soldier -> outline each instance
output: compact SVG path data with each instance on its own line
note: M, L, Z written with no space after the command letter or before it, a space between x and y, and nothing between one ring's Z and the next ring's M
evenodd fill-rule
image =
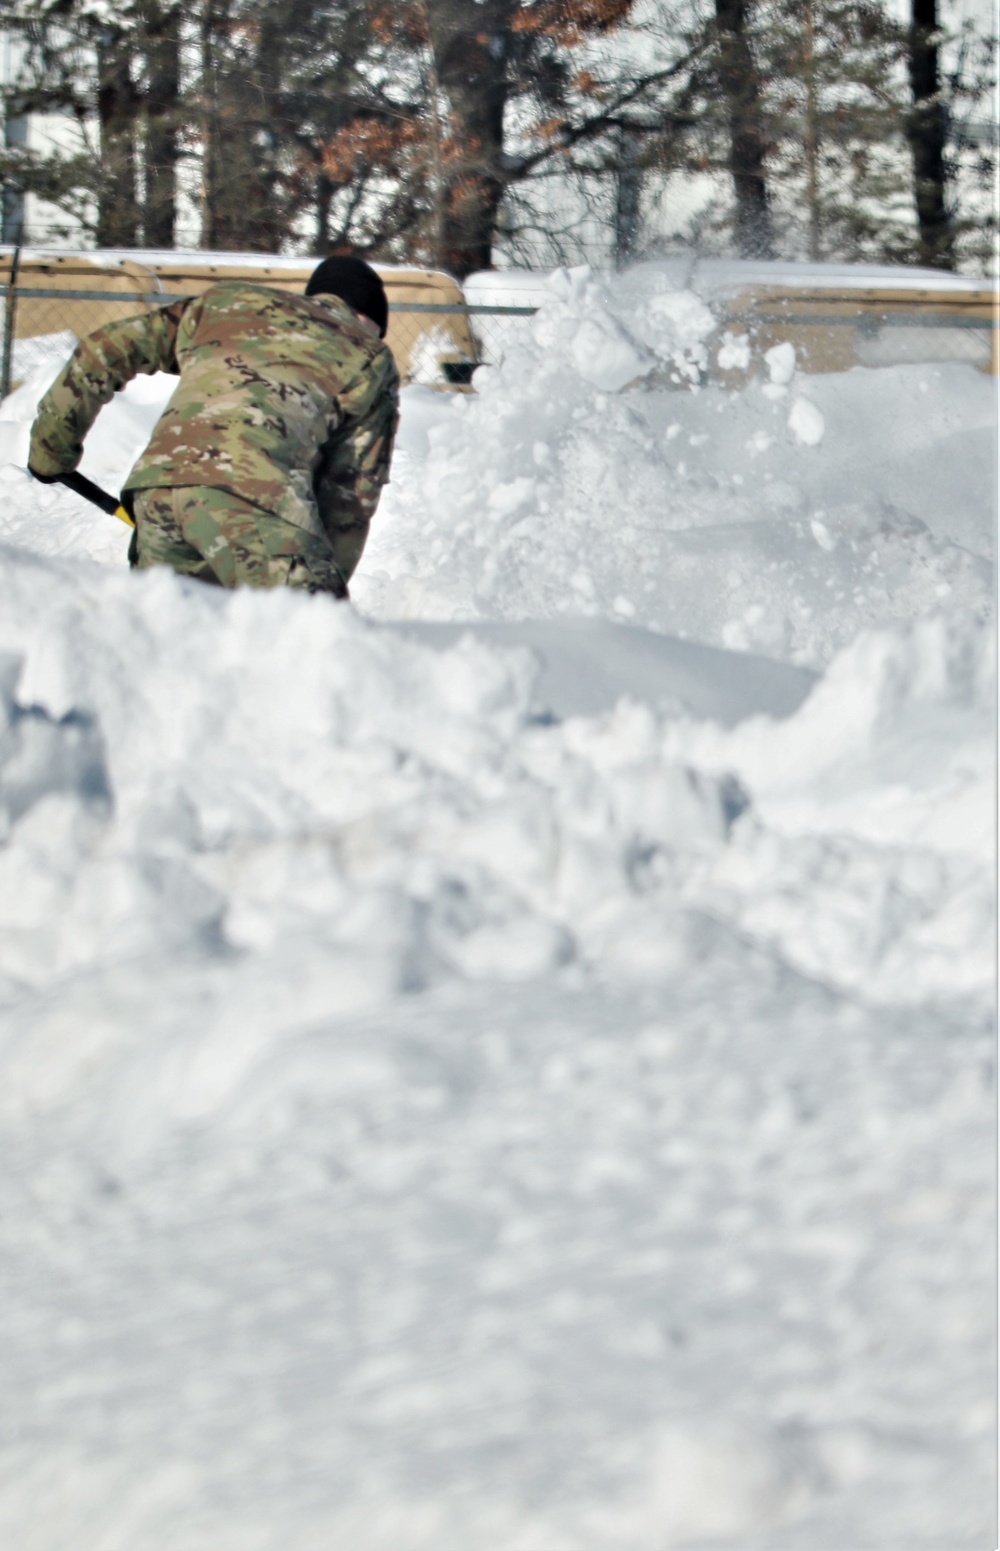
M332 258L318 264L302 298L240 281L217 283L197 297L103 327L83 340L42 401L32 430L29 468L37 478L51 482L78 467L84 439L102 406L137 373L176 372L181 380L151 439L126 481L122 500L137 524L128 559L139 569L164 564L179 572L223 587L284 585L346 598L389 467L398 413L398 373L384 340L389 312L385 290L377 273L358 258Z

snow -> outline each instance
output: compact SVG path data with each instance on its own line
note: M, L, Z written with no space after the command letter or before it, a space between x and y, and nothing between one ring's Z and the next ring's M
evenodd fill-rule
M546 287L552 271L498 270L474 272L463 281L463 292L469 305L486 306L534 307L546 300Z
M394 474L354 593L362 610L382 616L447 619L613 617L624 599L630 623L666 633L822 667L866 625L908 620L943 606L982 620L993 610L992 528L996 464L995 397L990 378L955 363L808 377L795 372L791 345L777 346L783 378L736 391L697 384L710 338L710 316L697 297L673 291L661 269L646 265L619 280L614 298L582 273L560 276L542 316L510 322L503 368L477 371L475 397L410 393Z
M785 341L769 349L764 355L764 360L768 373L770 384L780 387L787 387L792 380L796 367L796 354L794 346L791 342Z
M789 410L788 425L798 443L808 446L815 446L822 440L825 429L825 420L817 406L805 397L795 397ZM817 518L810 523L811 530L819 543L828 550L834 547L834 541L825 527Z
M993 999L995 393L989 379L962 365L891 367L804 379L786 350L762 381L735 392L702 385L713 322L703 300L647 268L606 283L580 270L553 277L541 313L510 328L502 367L478 372L475 396L408 388L395 467L348 607L284 592L223 594L162 572L128 573L123 526L23 472L28 424L65 341L0 409L0 947L4 1426L0 1446L0 1543L24 1549L462 1551L666 1551L672 1547L983 1546L993 1532ZM82 466L109 488L119 485L174 381L142 378L102 412Z
M713 297L755 286L817 290L865 290L936 291L951 293L981 293L991 288L991 281L931 268L877 265L717 259L697 258L689 262L684 284L702 296Z
M914 267L709 259L683 253L645 262L629 273L632 287L640 275L667 287L676 296L696 297L722 314L733 300L762 289L786 300L825 292L836 298L852 292L866 292L868 300L888 292L912 303L909 312L883 318L877 328L851 337L858 363L869 367L958 361L989 370L991 357L990 322L984 315L973 327L968 318L948 327L934 310L935 292L949 303L954 300L982 303L997 296L996 282L937 270ZM546 299L549 273L500 270L474 273L462 283L467 302L478 307L540 306ZM481 316L473 322L481 340L481 359L497 365L510 329L509 319ZM745 370L751 361L748 336L725 332L718 351L717 364L722 371ZM649 315L636 314L633 322L641 338L649 325ZM921 303L928 305L921 322Z
M676 291L686 290L708 299L759 286L795 290L863 290L938 291L952 293L980 293L996 287L994 282L935 269L920 267L707 258L684 253L648 262L638 267L668 276ZM538 305L544 298L549 272L501 270L475 272L462 283L467 299L479 305Z

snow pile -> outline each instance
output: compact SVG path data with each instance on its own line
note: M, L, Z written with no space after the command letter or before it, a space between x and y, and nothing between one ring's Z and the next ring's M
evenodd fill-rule
M944 606L980 620L991 612L995 405L990 379L960 366L908 367L808 378L797 373L791 344L769 351L770 380L735 392L696 381L707 348L735 366L746 341L731 333L714 342L711 316L696 295L674 288L668 266L647 265L621 278L613 292L585 272L557 273L548 283L549 299L534 318L507 325L503 366L479 371L474 398L410 393L395 468L356 588L357 603L373 615L438 619L616 617L669 633L820 666L872 620L903 620Z
M933 621L860 638L789 718L722 726L627 697L603 715L555 720L538 712L531 654L469 635L437 648L318 598L214 591L172 578L45 561L3 552L0 899L3 903L0 1121L14 1169L0 1212L21 1276L4 1367L35 1441L11 1446L0 1524L12 1544L53 1548L89 1524L97 1544L125 1517L134 1548L349 1543L360 1548L670 1547L720 1536L723 1544L839 1546L873 1527L931 1545L962 1511L974 1538L990 1433L982 1354L989 1283L989 1097L978 1071L989 1047L992 935L988 857L992 649L980 630ZM898 1322L892 1312L930 1248L951 1287L962 1214L961 1295L944 1330L934 1287ZM53 1324L83 1385L66 1406L48 1378ZM910 1382L916 1370L934 1398L914 1445ZM897 1330L877 1361L865 1343L890 1318ZM37 1190L60 1258L35 1233ZM144 1266L154 1244L166 1258L153 1291Z
M761 822L745 822L729 852L699 885L701 901L751 936L769 942L806 974L851 987L866 998L912 1004L965 991L991 995L994 879L990 865L995 821L995 636L937 618L899 632L864 635L838 657L799 714L785 723L748 722L728 735L703 725L693 738L674 725L666 742L703 766L736 772L755 794Z
M0 863L8 912L0 969L14 981L42 986L68 970L214 939L219 951L283 952L285 941L347 963L363 1000L434 982L444 975L522 980L577 962L600 974L660 978L675 972L676 911L693 902L767 943L810 975L898 1003L991 988L991 881L981 859L990 837L990 654L975 634L930 623L902 637L865 638L845 654L794 718L746 723L728 734L627 699L601 717L548 723L532 711L532 658L466 637L442 651L362 624L351 612L282 595L222 597L163 575L142 578L62 571L11 555L5 561L0 651L8 651L7 740L2 787L10 829Z
M648 268L611 291L584 273L564 275L474 398L408 390L395 474L348 607L287 592L225 594L162 572L128 573L125 528L23 472L27 422L59 351L2 408L0 571L0 1238L6 1271L1 1343L10 1417L0 1448L0 1542L28 1551L120 1545L131 1551L262 1551L342 1545L366 1551L658 1551L705 1543L756 1551L869 1544L981 1546L991 1535L993 820L995 645L990 625L989 387L969 370L897 369L802 381L787 350L770 353L767 380L734 394L697 385L705 350L741 351L739 336L715 340L699 300ZM109 487L122 478L173 382L143 379L101 415L83 467ZM780 662L719 649L769 644Z

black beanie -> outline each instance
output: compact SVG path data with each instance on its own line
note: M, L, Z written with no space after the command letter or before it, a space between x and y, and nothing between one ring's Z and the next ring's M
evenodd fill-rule
M384 286L376 271L363 260L350 256L332 256L323 260L314 271L307 284L305 292L306 297L320 293L333 294L345 301L351 308L367 317L378 326L380 337L385 338L388 319L388 303Z

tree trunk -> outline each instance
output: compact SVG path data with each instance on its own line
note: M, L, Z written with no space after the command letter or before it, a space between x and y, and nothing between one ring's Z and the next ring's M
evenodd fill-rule
M2 224L0 228L0 242L16 246L24 241L25 200L23 191L9 180L4 182L2 190ZM28 139L28 119L26 115L5 116L3 137L5 149L26 147Z
M716 18L719 36L719 77L728 112L731 150L730 162L736 201L736 240L739 253L744 258L773 258L773 230L765 177L766 139L761 119L759 79L746 31L748 0L715 0Z
M432 46L438 81L449 105L457 154L444 168L445 187L441 220L441 255L444 265L460 279L474 271L491 267L494 236L505 184L500 168L503 151L504 113L508 92L507 69L511 12L511 0L486 0L485 4L472 4L470 0L430 0L428 7Z
M810 261L817 262L821 257L821 221L819 195L819 108L816 75L815 40L815 12L813 0L806 0L805 14L804 63L806 99L805 130L806 199L808 215L808 248Z
M914 189L921 262L951 270L955 265L953 224L947 201L947 173L945 155L948 121L947 109L941 99L937 42L938 24L936 0L911 0L908 63L913 102L907 125L914 172Z
M97 100L100 135L101 176L98 191L96 242L101 247L135 247L139 240L139 211L136 179L135 134L138 100L133 80L130 41L119 29L108 27L102 29L97 41Z
M444 137L441 119L441 86L434 47L429 49L429 64L425 89L428 100L430 131L430 161L432 216L430 243L433 264L439 269L445 267L445 213L448 194L443 159ZM424 10L429 36L431 30L426 4Z
M277 252L288 235L281 200L281 88L284 48L281 12L263 7L258 14L252 55L246 47L248 28L232 29L233 0L205 0L201 21L203 177L203 245L225 251Z
M636 133L624 126L619 133L615 191L614 260L617 268L621 268L634 260L638 249L641 223L641 200L643 176L639 160L639 148Z
M281 146L282 142L282 87L284 64L284 34L281 15L277 7L269 7L264 12L260 26L255 71L257 134L257 146L253 149L246 145L245 130L243 140L244 154L249 153L247 164L249 197L245 211L246 246L251 250L277 253L288 236L282 192Z
M180 69L180 12L176 7L147 0L142 12L142 37L147 70L144 185L144 235L147 246L172 249L175 239Z
M224 0L203 0L199 22L201 122L201 246L210 249L217 248L217 219L219 184L218 166L219 160L218 55L218 33L223 17Z
M330 250L330 218L334 184L326 172L321 170L317 175L315 201L315 231L313 249L314 254L320 257L327 256Z

